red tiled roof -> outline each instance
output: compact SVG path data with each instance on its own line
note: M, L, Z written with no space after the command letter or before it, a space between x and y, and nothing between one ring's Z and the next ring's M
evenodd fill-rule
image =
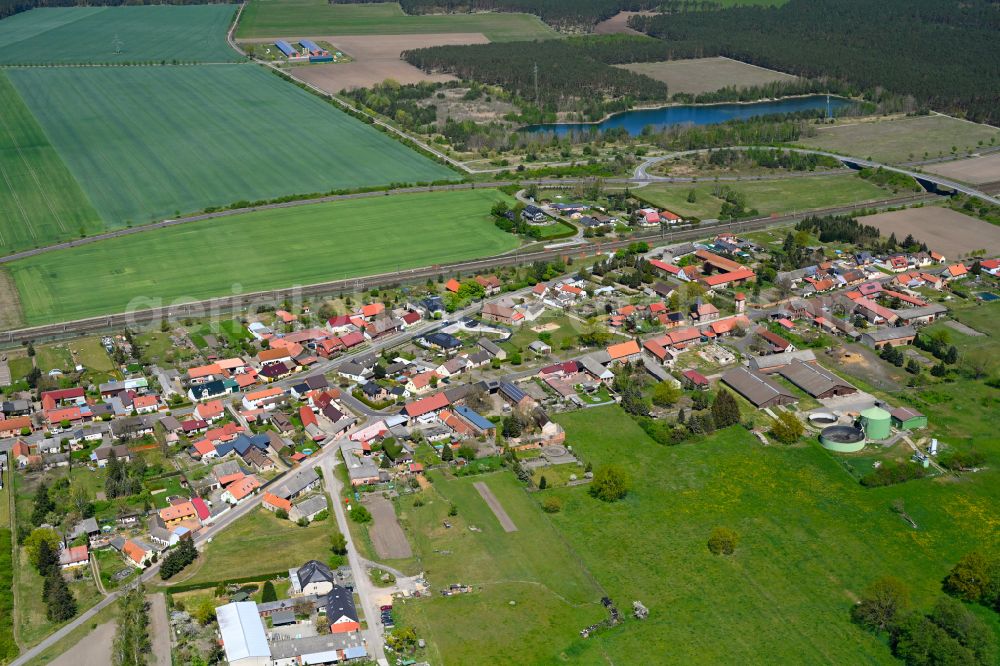
M290 511L292 507L291 501L279 497L271 493L265 493L262 499L262 503L272 506L276 509L283 509L286 513Z
M755 277L755 272L748 268L742 267L740 269L725 273L719 273L702 277L701 281L705 284L710 287L723 285L733 281L748 280Z
M404 411L408 417L416 417L442 409L450 404L448 399L444 392L442 392L405 404Z
M635 340L629 340L629 341L609 346L607 351L612 360L616 360L637 354L641 351L638 344Z

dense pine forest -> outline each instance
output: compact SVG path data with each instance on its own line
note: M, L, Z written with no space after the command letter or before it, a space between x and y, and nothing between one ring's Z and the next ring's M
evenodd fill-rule
M229 4L232 0L84 0L0 0L0 19L18 13L37 8L52 7L99 6L167 5L223 4Z
M963 114L970 119L1000 125L1000 5L990 0L793 0L779 8L742 7L705 12L688 12L632 19L632 26L667 41L671 59L721 55L807 77L831 76L873 92L881 87L900 95L913 95L919 104L939 111Z

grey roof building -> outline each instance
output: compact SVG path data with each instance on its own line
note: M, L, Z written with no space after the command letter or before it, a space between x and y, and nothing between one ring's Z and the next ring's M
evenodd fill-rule
M787 389L776 382L768 376L741 368L733 368L722 375L722 381L760 409L797 402L797 398Z
M815 398L826 398L851 394L857 391L855 387L831 372L814 363L806 363L798 360L794 360L777 371L796 386Z
M275 495L283 499L291 499L299 495L308 489L317 486L321 480L313 468L308 468L300 471L285 481L275 486L271 491Z

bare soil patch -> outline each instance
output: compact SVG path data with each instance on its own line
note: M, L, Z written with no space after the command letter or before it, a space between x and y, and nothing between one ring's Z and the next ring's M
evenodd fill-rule
M163 593L146 596L150 604L150 622L149 631L151 640L152 666L171 666L171 649L170 630L165 599Z
M642 11L622 11L612 17L595 25L594 30L596 34L643 34L627 26L628 20L631 16L640 15L654 15L656 12Z
M696 94L712 92L728 86L749 87L779 81L794 81L797 77L792 75L764 68L723 57L676 60L647 63L632 63L617 66L649 77L667 84L669 93L673 94L678 92Z
M13 280L6 270L0 268L0 330L7 330L16 328L23 324L22 312L17 289Z
M475 482L473 485L494 514L502 527L507 532L516 532L518 529L490 488L484 482Z
M400 559L412 557L412 549L399 523L392 503L380 496L368 496L364 502L373 516L373 524L370 530L370 535L377 554L382 559Z
M284 70L297 78L332 93L347 89L371 86L390 78L402 84L418 83L423 81L442 82L456 80L453 76L446 74L427 74L400 59L400 54L405 50L442 45L488 44L489 39L480 33L454 33L448 34L382 35L370 36L311 36L310 39L327 41L340 50L354 58L352 62L336 64L322 64L288 68Z
M111 650L115 632L116 624L112 621L99 625L91 632L65 653L50 662L50 666L76 666L94 664L112 664Z
M995 153L987 156L970 158L939 164L929 165L923 168L927 171L958 180L974 184L992 183L1000 180L1000 153Z
M946 208L929 206L885 213L859 218L862 223L877 226L884 237L894 233L900 240L910 233L920 241L924 242L932 249L943 254L950 259L969 251L983 249L990 255L1000 252L1000 227Z
M981 332L955 320L947 320L945 325L962 334L971 337L983 337L987 334Z

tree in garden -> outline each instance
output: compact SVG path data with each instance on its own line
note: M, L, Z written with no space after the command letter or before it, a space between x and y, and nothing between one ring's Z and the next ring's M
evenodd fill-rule
M793 414L789 412L781 412L776 419L772 420L771 434L779 441L785 444L791 444L797 441L804 433L804 427L801 421Z
M545 490L547 487L547 481L546 476L542 475L539 481L539 482L538 486L539 490Z
M49 496L47 483L41 482L35 492L34 503L31 520L32 524L36 526L43 524L46 520L49 513L56 508Z
M269 580L264 583L262 590L261 601L264 603L275 601L277 601L277 595L273 582Z
M442 461L447 462L454 460L454 453L451 447L450 443L445 443L442 447L440 456Z
M61 622L76 616L77 608L75 600L69 588L58 567L52 567L46 576L44 597L47 605L46 615L50 621Z
M39 528L32 531L23 544L32 565L44 576L47 570L58 563L58 555L61 544L59 536L54 530L47 528Z
M734 553L739 540L739 538L736 532L726 527L717 527L712 530L707 543L708 548L714 555L730 555Z
M681 390L673 382L667 381L662 381L655 385L652 394L652 402L658 406L667 407L674 405L679 400L682 395Z
M180 539L178 544L164 559L161 565L160 571L160 575L163 580L167 580L181 571L190 564L197 558L198 554L190 535L186 535Z
M350 513L351 519L360 524L368 523L372 521L372 516L366 507L359 503L357 503L352 506Z
M341 555L347 555L347 541L345 536L341 532L337 531L330 537L331 545L331 550L334 554Z
M892 627L897 617L907 610L909 606L909 592L903 581L891 576L885 576L874 581L866 588L860 600L853 608L851 614L853 621L871 630L878 631L883 631Z
M729 391L722 389L716 396L712 406L711 411L714 421L715 427L720 429L740 423L740 414L739 407L734 397Z
M629 481L624 471L616 465L609 465L598 468L594 475L589 491L592 496L606 502L618 501L626 496L628 492Z
M547 513L558 513L562 507L562 500L556 496L550 496L545 499L542 504L543 510Z

